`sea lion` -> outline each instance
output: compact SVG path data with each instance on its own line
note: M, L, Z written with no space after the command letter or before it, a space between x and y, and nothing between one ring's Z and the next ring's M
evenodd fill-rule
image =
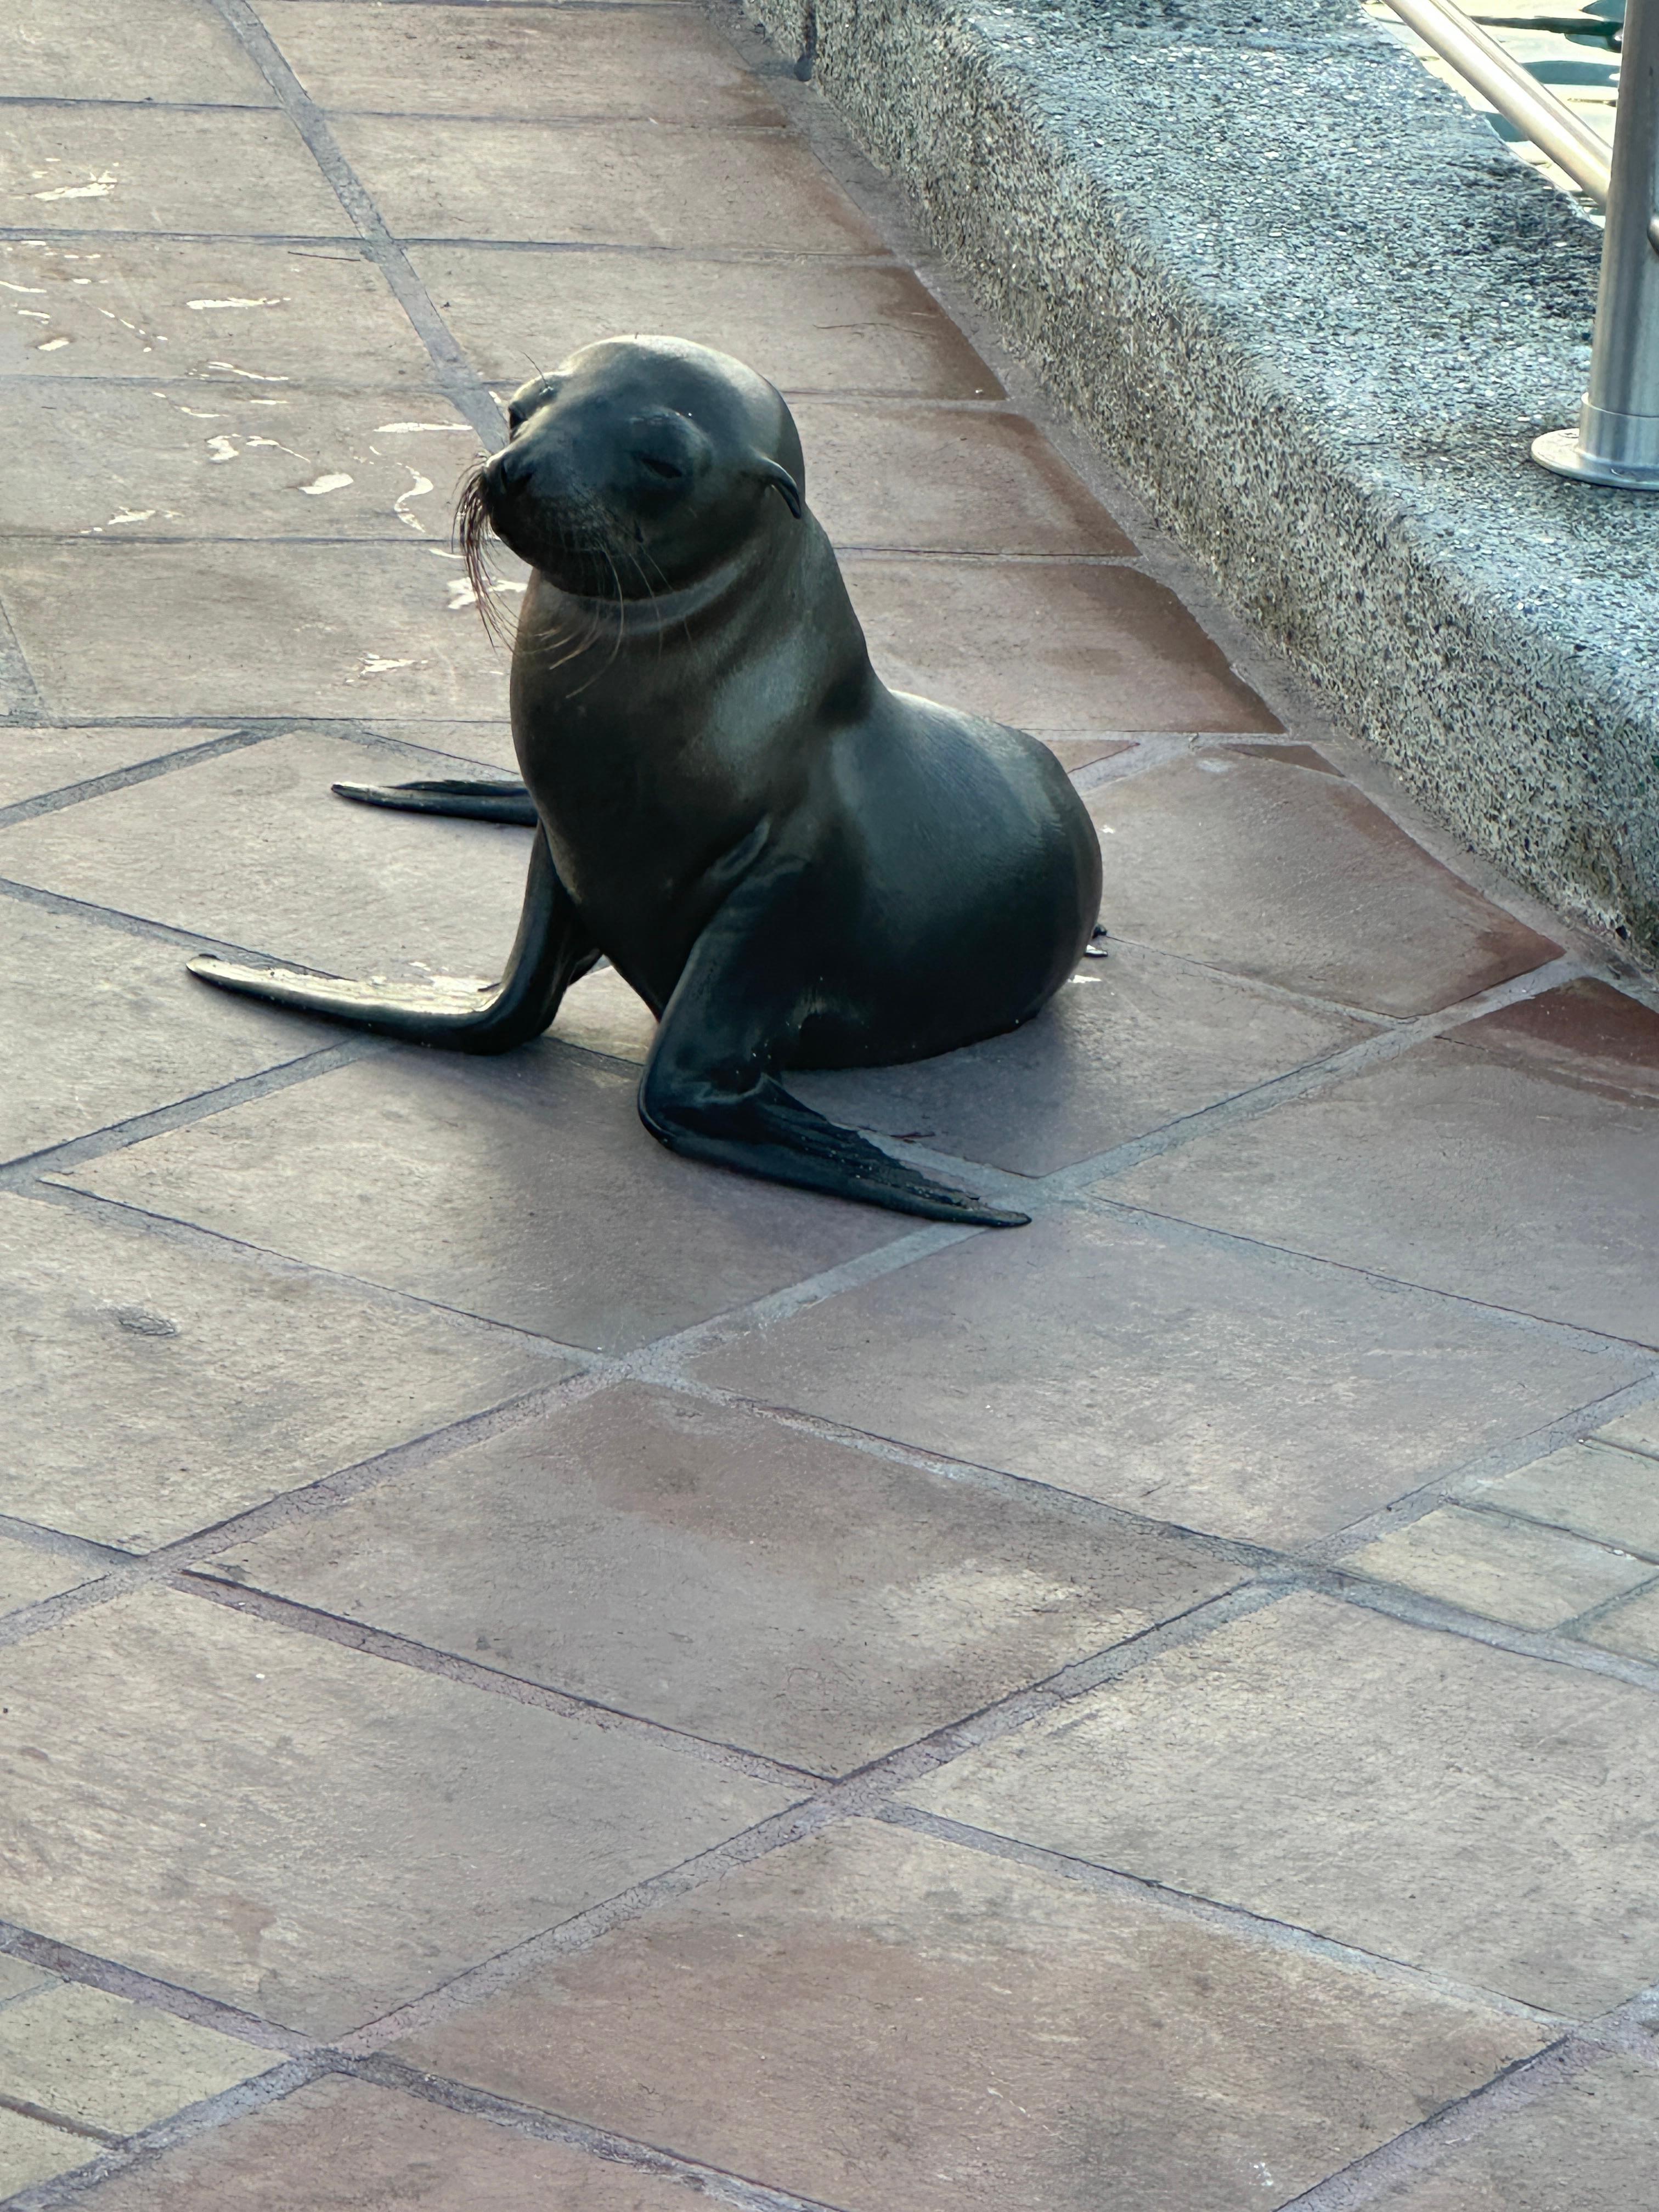
M774 386L729 356L669 337L592 343L514 395L507 445L483 463L460 501L462 541L480 585L483 534L490 528L531 567L511 663L512 722L523 781L334 787L359 801L535 825L523 917L502 981L480 999L192 959L191 972L221 986L422 1043L497 1053L535 1036L552 1024L564 988L604 955L660 1018L637 1099L646 1128L676 1152L756 1176L948 1222L1017 1226L1029 1218L937 1182L798 1102L779 1082L782 1069L875 1065L933 1056L1012 1029L1033 1017L1074 970L1099 911L1100 848L1087 812L1052 754L1026 734L888 689L875 676L830 544L805 503L802 448L790 410Z

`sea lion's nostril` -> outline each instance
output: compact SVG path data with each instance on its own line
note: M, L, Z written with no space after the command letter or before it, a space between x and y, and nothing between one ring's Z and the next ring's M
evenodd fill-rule
M658 478L666 481L676 481L683 479L685 474L684 469L676 462L661 456L651 453L640 453L636 457L647 471Z
M526 482L533 470L533 461L521 450L509 446L491 456L484 469L485 479L491 491L509 492L517 489Z

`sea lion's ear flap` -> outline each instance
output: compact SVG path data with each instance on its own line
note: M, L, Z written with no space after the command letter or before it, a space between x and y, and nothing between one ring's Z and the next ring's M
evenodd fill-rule
M798 520L801 518L804 511L801 492L794 477L780 464L769 459L762 459L759 463L759 472L765 482L774 486L781 494L793 517Z

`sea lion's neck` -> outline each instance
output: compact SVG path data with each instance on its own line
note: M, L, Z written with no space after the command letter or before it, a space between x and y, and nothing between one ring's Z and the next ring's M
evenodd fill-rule
M568 592L537 570L525 612L550 629L568 635L590 635L603 650L619 639L627 645L657 645L668 633L685 634L690 627L723 618L731 603L752 586L755 572L766 564L751 543L737 547L726 559L691 579L637 594L624 593L619 573L617 591L601 596ZM621 568L639 565L623 556Z

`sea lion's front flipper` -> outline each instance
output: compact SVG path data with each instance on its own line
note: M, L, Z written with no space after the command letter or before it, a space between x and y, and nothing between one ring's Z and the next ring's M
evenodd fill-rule
M694 947L665 1011L639 1089L639 1112L646 1127L671 1150L740 1172L939 1221L995 1227L1024 1226L1030 1217L991 1206L974 1194L937 1182L793 1097L775 1074L803 1018L799 977L811 970L811 901L800 879L756 875L743 883L705 928Z
M533 842L524 903L515 942L502 981L472 995L457 989L424 988L386 981L335 979L279 969L258 969L210 957L189 961L190 972L222 988L411 1042L479 1054L504 1052L541 1034L551 1024L566 987L592 965L599 953L553 866L543 832Z
M484 820L534 827L538 820L535 805L523 784L511 780L480 779L428 779L387 786L337 781L331 787L337 794L359 803L391 809Z

